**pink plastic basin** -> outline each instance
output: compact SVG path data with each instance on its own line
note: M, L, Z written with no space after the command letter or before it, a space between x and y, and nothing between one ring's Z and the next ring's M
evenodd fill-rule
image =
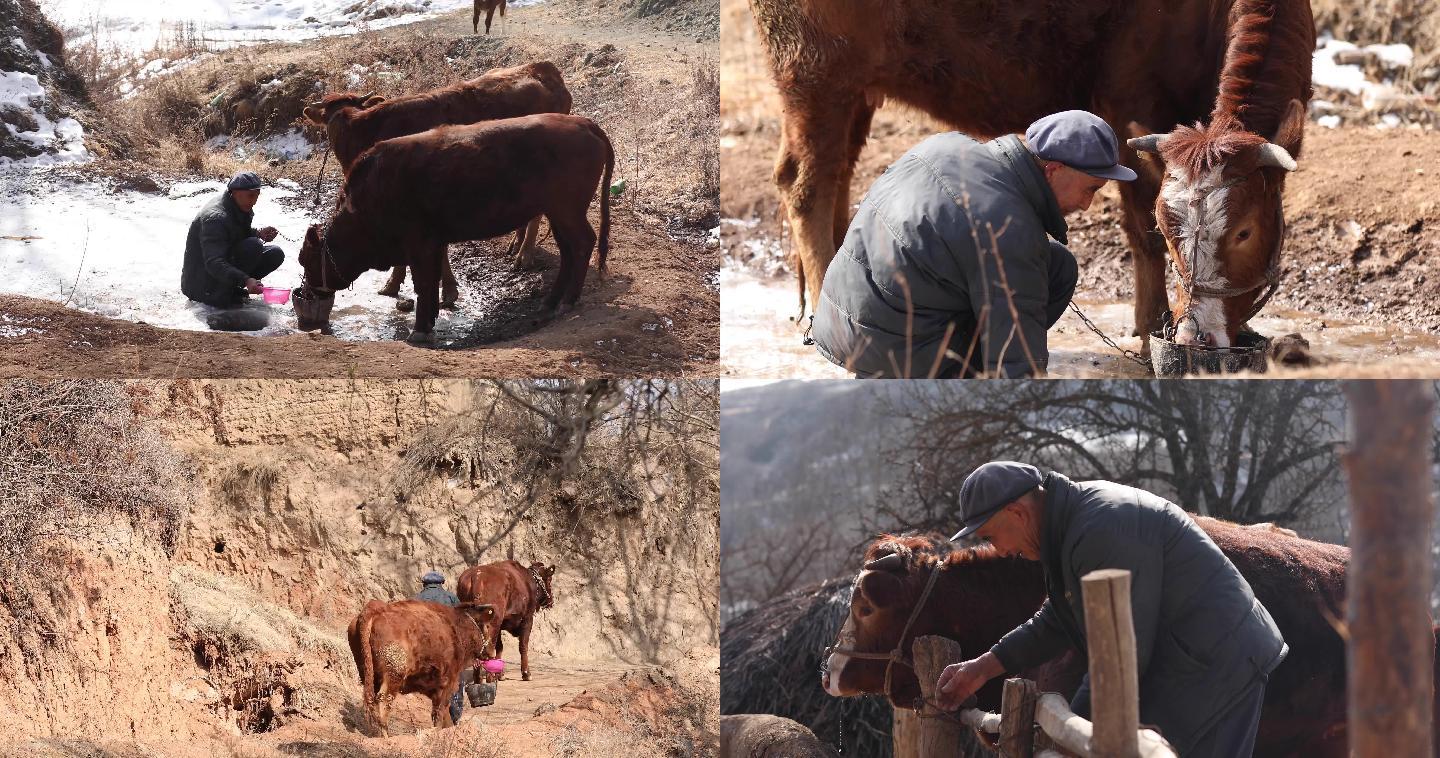
M487 673L496 674L502 673L504 669L504 663L502 659L495 658L483 661L482 666Z
M281 288L263 287L263 298L266 303L275 304L286 304L289 299L291 291L287 288Z

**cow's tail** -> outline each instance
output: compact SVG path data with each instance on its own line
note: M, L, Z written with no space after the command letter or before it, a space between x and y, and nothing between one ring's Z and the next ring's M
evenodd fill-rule
M366 700L369 701L373 698L378 697L375 685L375 676L371 638L373 621L376 613L368 603L362 614L359 626L359 635L361 646L361 668L360 672Z
M607 269L607 262L609 246L611 184L615 159L615 152L613 146L605 132L599 126L592 121L591 126L592 130L603 142L607 151L607 161L600 188L601 192L601 224L598 245L598 259L597 268L599 273L602 277Z

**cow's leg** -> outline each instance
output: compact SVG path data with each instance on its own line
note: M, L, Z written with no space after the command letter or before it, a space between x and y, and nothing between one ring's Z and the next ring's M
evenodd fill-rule
M383 296L398 297L406 275L406 267L403 265L392 267L391 274L387 282L378 293Z
M857 104L846 133L846 149L845 158L840 167L840 174L837 180L837 196L834 208L834 244L836 251L842 244L850 222L850 190L855 168L868 137L874 113L880 103L880 97L873 98L862 98Z
M538 240L541 217L537 216L521 231L517 233L518 252L516 256L515 265L516 269L527 269L536 267L535 253Z
M375 709L375 717L372 723L379 737L388 737L388 723L390 715L390 707L396 695L390 691L388 678L382 680L380 689L376 696Z
M1169 307L1165 287L1165 270L1167 250L1163 237L1156 229L1154 210L1160 184L1156 176L1142 166L1136 166L1137 179L1130 182L1118 182L1123 208L1123 226L1132 254L1135 288L1134 316L1135 320L1135 334L1142 338L1142 354L1149 355L1149 334L1161 328ZM1137 160L1126 161L1133 166Z
M520 629L520 642L522 681L529 681L531 677L528 662L528 650L531 628L534 620L527 620Z
M458 285L453 271L448 253L448 245L440 259L442 265L441 278L442 293L441 298L441 307L449 309L455 309L458 298Z
M440 261L445 253L445 246L432 243L417 243L406 241L407 250L412 253L411 273L417 301L414 326L408 341L420 343L429 343L434 341L434 325L439 312Z
M481 4L482 0L474 0L474 9L472 21L472 25L475 34L478 34L478 25L481 12Z
M836 124L851 125L864 96L858 91L836 91L833 82L824 87L796 86L783 93L784 105L781 147L775 167L774 178L791 227L794 261L801 284L801 319L805 315L804 300L808 297L811 312L817 303L826 270L836 251L836 216L849 210L837 210L836 203L841 199L839 189L849 143L848 128L836 129Z
M486 35L489 35L495 10L494 5L488 9L485 22L486 24Z
M555 219L551 217L551 227L561 259L561 272L555 283L555 289L558 293L563 285L562 305L571 306L577 301L582 291L587 273L589 261L597 239L595 232L582 210L575 217L557 225Z

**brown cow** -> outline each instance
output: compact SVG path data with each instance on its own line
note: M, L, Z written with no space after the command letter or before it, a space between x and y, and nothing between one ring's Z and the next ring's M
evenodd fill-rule
M1218 176L1249 176L1230 202L1251 204L1231 213L1235 223L1222 223L1207 208L1208 232L1234 234L1242 247L1265 249L1271 241L1269 229L1241 241L1239 223L1278 215L1280 170L1261 171L1258 144L1273 138L1293 157L1299 150L1298 132L1287 119L1293 101L1308 101L1314 30L1308 0L1177 0L1163 4L1105 0L967 0L958 4L942 0L750 0L784 110L774 177L792 229L803 316L806 295L817 303L824 274L849 225L849 186L876 107L889 97L921 110L954 128L985 138L1019 131L1041 116L1069 109L1087 109L1103 117L1120 136L1140 137L1204 119L1212 112L1237 116L1238 122L1215 118L1206 133L1205 159L1183 165L1209 168L1203 175L1173 174L1165 183L1172 199L1195 195ZM1170 224L1156 234L1156 209L1162 178L1155 164L1139 159L1133 148L1122 150L1122 162L1139 173L1138 181L1120 183L1125 228L1134 261L1136 330L1148 351L1148 335L1164 323L1166 245L1183 248L1178 234L1190 225ZM1235 271L1219 267L1230 289L1251 286L1255 275L1248 264ZM1249 305L1238 297L1227 313L1248 311ZM1165 158L1193 155L1176 143ZM1237 125L1253 138L1225 138ZM1180 131L1181 144L1196 141ZM1225 205L1217 193L1211 205Z
M501 18L504 19L507 0L474 0L474 12L472 22L475 33L478 34L479 19L483 8L485 12L486 35L488 36L495 10L499 9Z
M389 99L371 94L331 93L308 105L303 112L308 122L326 127L327 138L347 178L360 155L381 140L414 134L447 124L464 124L543 113L570 113L574 101L557 66L546 60L520 66L494 69L473 79L430 91ZM512 248L516 253L516 266L532 266L539 225L537 216L519 233ZM458 297L458 289L447 258L443 270L444 304L452 305ZM397 298L405 276L404 266L395 268L380 294Z
M1346 647L1330 621L1344 615L1344 585L1349 548L1293 537L1270 527L1250 528L1203 517L1196 521L1237 567L1276 622L1291 651L1269 677L1255 755L1344 756L1346 751ZM866 563L896 553L904 558L898 573L905 586L904 600L887 607L874 607L866 593L866 570L857 577L849 615L836 646L866 652L891 652L933 567L943 559L943 568L929 602L915 620L910 637L937 633L957 640L967 657L982 654L1009 631L1028 619L1045 599L1044 577L1039 563L1002 557L987 548L958 549L939 536L885 536L872 543L865 552ZM822 685L829 693L844 696L883 691L886 661L853 658L836 652L826 662ZM1072 654L1040 674L1043 689L1072 695L1085 671L1085 658ZM909 705L919 696L918 683L911 669L898 663L891 667L893 703ZM1003 678L995 678L977 693L982 708L998 711Z
M468 603L453 607L422 601L405 600L386 604L372 599L349 625L348 639L361 679L367 720L382 737L388 736L389 709L397 694L421 693L432 701L432 724L437 727L453 726L448 707L451 696L458 690L462 671L476 659L489 657L490 637L496 625L496 611L493 605Z
M553 605L551 581L556 568L534 561L528 568L513 559L468 568L460 577L457 584L457 595L463 601L488 603L499 609L500 621L495 631L494 642L495 656L499 657L502 649L500 631L504 630L519 639L521 658L522 680L529 681L528 650L534 615L537 610L549 608Z
M544 303L549 315L576 302L581 293L596 236L586 214L599 186L601 191L597 268L603 277L609 246L609 185L614 165L614 151L604 131L588 118L559 114L543 114L462 126L448 126L378 143L355 161L338 210L328 223L309 227L299 255L305 278L296 305L304 330L322 327L336 290L348 287L363 271L405 264L412 266L418 303L411 341L431 342L439 304L439 279L449 243L489 238L508 233L540 214L548 218L561 258L559 274Z

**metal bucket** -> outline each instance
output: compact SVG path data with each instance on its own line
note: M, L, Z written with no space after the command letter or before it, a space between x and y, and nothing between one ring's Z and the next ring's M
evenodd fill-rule
M325 328L329 325L331 311L335 301L333 293L328 297L322 297L312 293L311 297L306 296L305 289L301 287L292 290L292 301L297 315L298 327L303 331L312 331Z
M490 683L473 683L465 686L465 693L472 707L478 707L491 705L495 703L498 688L496 684Z
M1157 377L1176 377L1188 374L1221 374L1248 371L1262 374L1266 371L1269 340L1256 332L1244 330L1237 335L1236 344L1230 347L1220 348L1180 345L1164 337L1161 332L1151 333L1151 362Z

